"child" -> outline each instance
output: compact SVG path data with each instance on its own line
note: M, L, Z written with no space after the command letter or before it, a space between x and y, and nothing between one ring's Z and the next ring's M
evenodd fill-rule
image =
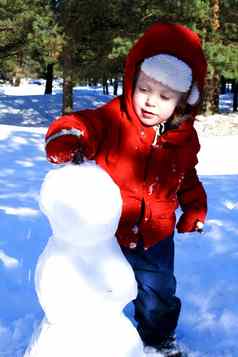
M174 275L174 249L173 234L176 222L175 211L179 204L183 212L176 226L178 233L202 230L207 210L206 195L202 185L197 176L195 167L200 146L193 124L201 100L206 72L206 62L198 36L186 27L176 24L155 23L146 31L129 52L125 67L123 95L98 108L65 115L50 124L46 137L46 150L49 161L56 163L63 163L76 160L82 154L89 159L93 159L108 172L120 188L123 201L123 210L117 232L117 237L123 252L133 268L138 285L138 295L135 301L135 317L138 323L138 331L145 345L145 352L163 351L167 355L180 356L173 335L176 328L181 306L180 300L175 296L176 282Z

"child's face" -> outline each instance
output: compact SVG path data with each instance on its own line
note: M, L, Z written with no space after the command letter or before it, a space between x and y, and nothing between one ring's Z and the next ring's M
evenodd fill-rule
M140 71L135 88L133 96L133 103L135 111L139 118L142 123L148 126L153 126L159 123L166 122L170 118L179 102L183 94L180 92L171 89L158 81L153 79L148 76L142 71Z

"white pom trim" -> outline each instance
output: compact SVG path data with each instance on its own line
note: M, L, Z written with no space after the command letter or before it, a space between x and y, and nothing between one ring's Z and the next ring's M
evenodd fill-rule
M192 87L189 97L187 99L188 104L193 105L197 104L197 101L198 103L200 97L200 93L198 88L196 84L195 83Z

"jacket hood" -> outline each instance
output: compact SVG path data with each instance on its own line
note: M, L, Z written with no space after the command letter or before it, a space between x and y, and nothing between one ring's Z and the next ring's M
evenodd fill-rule
M145 59L160 54L168 54L176 57L186 63L192 70L193 82L196 83L201 94L203 93L204 84L207 70L207 63L201 46L201 42L199 36L189 28L179 24L158 23L158 22L149 27L134 45L129 52L126 61L124 75L123 99L126 112L131 120L138 124L139 120L133 109L132 98L136 77L141 64ZM191 114L196 113L196 106L191 107Z

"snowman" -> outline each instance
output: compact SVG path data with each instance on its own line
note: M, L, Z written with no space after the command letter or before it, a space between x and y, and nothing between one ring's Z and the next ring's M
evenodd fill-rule
M121 214L122 202L119 188L105 171L93 162L85 162L80 165L69 164L51 171L47 174L42 186L40 196L40 207L44 214L48 217L53 233L38 261L35 274L35 285L39 301L44 311L45 315L33 337L25 353L24 357L144 357L143 345L135 328L122 312L123 308L137 296L137 286L132 269L122 253L116 239L115 234Z

